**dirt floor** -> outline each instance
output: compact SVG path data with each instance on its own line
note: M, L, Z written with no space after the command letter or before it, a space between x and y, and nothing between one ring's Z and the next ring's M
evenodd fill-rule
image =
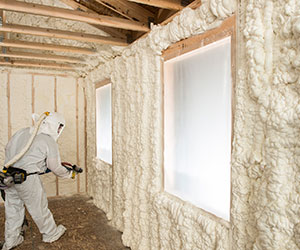
M104 213L93 204L91 199L86 196L71 196L73 197L61 198L49 198L49 207L56 221L57 225L62 224L67 228L66 233L56 242L50 244L42 242L40 233L29 215L27 213L27 218L30 223L25 235L25 241L13 250L56 250L58 249L71 250L130 250L130 248L124 247L121 241L121 233L109 225ZM4 240L4 206L0 204L0 241Z

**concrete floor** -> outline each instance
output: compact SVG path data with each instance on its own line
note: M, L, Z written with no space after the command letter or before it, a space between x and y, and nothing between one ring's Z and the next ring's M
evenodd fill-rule
M56 249L72 250L130 250L130 248L126 248L121 241L121 233L109 225L104 213L95 206L93 205L92 201L89 197L76 195L76 196L60 198L49 198L49 208L53 214L57 225L62 224L67 228L66 233L56 242L50 244L41 242L41 235L36 226L29 215L27 213L27 218L29 222L29 226L25 234L25 241L19 246L13 249L18 250L58 250ZM4 224L5 220L4 211L4 206L0 204L0 240L4 240Z

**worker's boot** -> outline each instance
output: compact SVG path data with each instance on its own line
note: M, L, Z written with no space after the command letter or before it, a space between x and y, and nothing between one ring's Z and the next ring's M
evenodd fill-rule
M51 243L57 240L65 233L66 229L63 225L59 225L59 227L58 225L56 231L53 235L49 236L43 235L43 241L49 243Z

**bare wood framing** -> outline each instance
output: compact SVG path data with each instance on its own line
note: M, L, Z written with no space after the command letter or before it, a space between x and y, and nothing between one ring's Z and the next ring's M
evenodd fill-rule
M79 149L79 123L78 119L79 109L79 96L78 98L79 92L78 87L79 81L78 83L78 78L76 78L76 161L78 166L80 166ZM77 183L77 193L80 193L80 174L78 174L76 179Z
M234 34L233 33L233 29L235 24L235 16L231 16L233 17L228 18L218 27L214 29L205 32L205 33L185 39L170 46L164 51L163 50L162 57L164 58L164 62L168 60L186 53L201 47L205 46L205 45L217 40L221 39L221 37L223 37Z
M83 33L66 31L62 30L43 28L34 27L22 25L9 24L5 24L7 25L0 26L0 31L18 33L31 35L44 36L54 38L60 38L67 39L76 40L84 42L91 42L103 44L108 44L122 46L126 46L129 44L128 43L121 39L96 35Z
M149 17L154 18L154 13L153 13L137 4L126 1L114 0L94 0L101 4L123 16L131 20L136 19L146 24L148 23L148 19ZM112 8L109 6L112 6L116 8Z
M0 57L20 58L33 59L39 59L53 61L59 61L73 63L83 63L84 59L72 57L56 55L44 54L31 53L23 52L10 52L6 53L0 53Z
M229 36L231 37L231 65L232 85L231 104L232 114L232 118L231 125L232 123L231 142L231 151L232 148L234 129L235 99L235 94L236 68L236 19L235 15L234 15L224 20L220 26L212 30L206 32L200 35L195 36L176 43L177 44L172 45L167 49L163 52L162 59L162 63L173 58L181 55L209 44ZM224 225L229 228L231 223L218 217L213 214L203 210L204 213L212 217L212 219L216 220ZM232 196L231 194L230 208L231 210L232 204ZM164 120L162 124L164 131ZM232 184L230 188L232 193Z
M114 28L107 27L98 25L91 25L94 27L105 32L110 35L114 37L120 38L125 40L126 36L125 34L120 32ZM74 9L81 10L86 12L98 14L97 12L81 4L76 2L73 0L59 0Z
M185 7L187 7L193 9L195 9L199 7L202 3L202 0L194 0L192 3ZM175 17L181 13L182 12L176 12L176 13L162 22L161 25L164 25L172 21L174 18Z
M48 16L66 19L83 22L99 25L124 29L133 30L138 30L147 32L149 29L145 24L134 21L129 20L125 20L121 18L113 17L91 13L74 10L65 9L56 7L30 3L22 2L11 0L0 0L0 9L19 12L28 13L39 15Z
M77 69L69 65L65 64L47 63L41 63L29 61L8 61L10 62L4 61L0 61L0 65L7 66L14 66L31 67L38 67L52 69L58 69L63 70L61 69L68 70L75 70Z
M85 164L85 190L87 193L88 189L88 172L87 155L87 106L86 91L86 87L83 87L84 97L84 142L85 148L84 152Z
M127 0L129 1L143 4L157 7L161 8L177 10L180 10L184 8L185 7L181 5L181 1L177 0Z
M110 79L106 79L104 80L103 80L99 82L98 81L95 85L95 89L99 88L112 82L111 81Z
M0 42L0 46L3 46L17 48L24 48L31 49L44 50L57 51L74 53L87 54L95 54L96 51L92 49L88 48L79 47L71 46L60 45L43 43L28 42L6 39L4 41Z

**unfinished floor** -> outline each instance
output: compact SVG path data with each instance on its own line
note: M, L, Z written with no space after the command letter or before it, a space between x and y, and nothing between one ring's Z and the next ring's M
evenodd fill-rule
M27 214L29 225L25 235L25 241L20 246L15 248L17 250L49 250L53 249L92 250L130 250L130 248L126 248L121 241L121 233L110 226L105 214L95 206L90 197L77 195L72 197L62 198L49 198L49 207L53 214L57 224L62 224L68 229L60 240L51 244L43 243L41 240L41 236L36 226L29 215ZM4 225L5 221L4 210L4 206L0 205L0 237L2 241L4 237Z

